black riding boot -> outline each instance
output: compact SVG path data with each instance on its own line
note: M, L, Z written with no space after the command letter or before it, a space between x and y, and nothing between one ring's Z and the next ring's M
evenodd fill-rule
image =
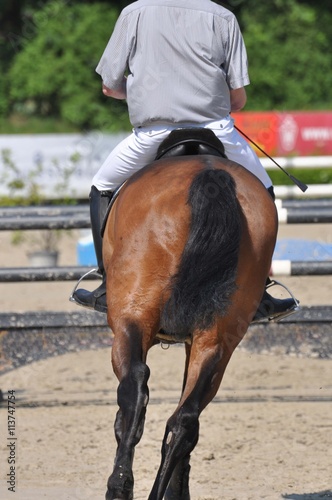
M273 320L274 319L281 319L286 316L299 309L299 302L293 297L285 299L277 299L272 296L265 290L260 304L254 317L252 322L258 322L267 319ZM268 277L266 283L266 288L275 284L282 285L285 289L284 285L277 282L272 282ZM274 202L275 198L273 186L272 185L268 190Z
M102 227L109 203L112 197L113 193L112 191L100 191L93 185L89 196L90 200L90 214L93 238L98 267L98 272L102 278L102 284L95 290L91 292L84 289L78 289L74 291L71 300L85 307L101 312L107 312L106 293L106 278L103 264L102 253Z
M285 299L277 299L272 296L265 290L259 306L253 319L252 322L259 322L267 319L272 320L279 320L295 312L299 309L299 302L293 297ZM281 286L285 288L285 286L278 282L272 281L267 277L266 287L272 286L276 284Z

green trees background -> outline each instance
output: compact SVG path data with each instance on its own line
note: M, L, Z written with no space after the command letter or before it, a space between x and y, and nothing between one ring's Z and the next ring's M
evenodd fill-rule
M131 1L53 0L0 0L0 132L31 131L62 131L96 129L115 131L130 128L125 103L103 97L100 78L94 71L112 31L120 10ZM329 0L243 0L230 0L226 2L218 2L233 11L238 18L245 40L248 53L251 84L247 89L249 99L245 110L316 110L332 109L332 73L331 69L332 17Z

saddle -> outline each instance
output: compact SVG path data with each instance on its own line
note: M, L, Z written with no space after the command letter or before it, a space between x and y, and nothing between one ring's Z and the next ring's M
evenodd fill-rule
M159 146L155 160L172 157L195 155L212 155L227 158L225 154L224 147L222 143L210 129L200 128L185 128L173 130ZM108 206L101 229L101 233L103 236L105 230L106 222L112 207L126 181L124 181L115 191Z
M210 129L199 128L174 129L165 140L159 146L155 160L163 158L193 155L212 155L226 158L224 147L222 143Z

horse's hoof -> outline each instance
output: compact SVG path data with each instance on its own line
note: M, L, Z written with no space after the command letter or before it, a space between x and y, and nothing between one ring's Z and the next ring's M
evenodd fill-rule
M134 481L133 476L131 472L123 472L123 467L118 467L109 478L107 486L106 500L133 500L133 491Z
M106 493L105 499L108 500L133 500L133 495L128 496L125 494L118 492L113 492L108 490Z

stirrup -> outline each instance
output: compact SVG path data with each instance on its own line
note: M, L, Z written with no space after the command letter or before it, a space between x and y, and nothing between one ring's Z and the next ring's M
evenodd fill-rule
M294 301L294 305L287 310L283 312L277 313L270 316L263 317L252 321L251 324L254 324L266 321L273 322L278 322L283 319L299 311L301 308L299 301L295 297L288 287L280 282L274 279L269 279L269 283L266 285L265 290L269 289L270 287L278 285L285 289Z
M77 289L80 284L86 277L90 275L94 275L99 278L102 279L103 279L103 277L99 270L97 268L93 268L87 272L79 279L74 288L69 298L69 301L73 302L78 305L82 305L78 302L77 302L74 296L75 293Z

